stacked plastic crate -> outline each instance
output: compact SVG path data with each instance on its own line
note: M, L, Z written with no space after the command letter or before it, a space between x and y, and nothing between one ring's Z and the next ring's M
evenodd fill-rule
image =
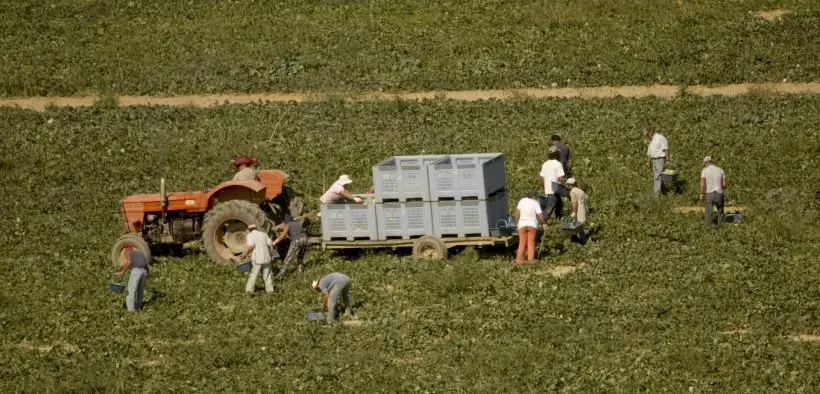
M508 195L506 188L505 163L503 153L485 153L483 154L467 154L449 155L431 164L428 169L433 220L433 235L440 237L490 236L497 234L497 225L501 219L505 219L509 216Z
M396 156L389 158L372 167L374 194L358 195L366 200L366 204L339 203L322 206L322 235L324 240L373 240L410 239L428 235L441 237L496 236L499 221L509 216L503 153L486 153L479 154Z
M331 204L326 204L321 206L321 217L322 239L326 241L337 240L345 240L349 241L358 240L378 240L376 220L375 201L373 194L355 194L353 195L364 199L364 204L347 203L343 202Z
M416 156L398 156L390 157L372 168L376 204L377 230L379 240L396 239L407 239L434 234L433 225L429 175L428 169L430 165L447 156L441 155L420 155Z
M373 168L376 208L377 236L379 240L396 239L408 239L426 235L446 237L491 236L499 220L509 217L503 154L497 153L480 154L397 156L386 159Z

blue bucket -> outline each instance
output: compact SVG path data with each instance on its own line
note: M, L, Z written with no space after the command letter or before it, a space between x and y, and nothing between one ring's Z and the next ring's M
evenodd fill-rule
M252 266L251 260L247 260L245 261L240 263L236 265L236 269L241 272L248 272L251 270L251 266Z
M325 320L325 316L324 312L318 312L312 311L314 312L308 312L306 315L306 319L309 321L320 321Z
M113 282L109 282L108 285L108 289L113 293L121 293L125 290L126 286L125 284L117 283Z
M740 223L741 221L741 214L739 213L730 213L724 215L724 221L727 223Z

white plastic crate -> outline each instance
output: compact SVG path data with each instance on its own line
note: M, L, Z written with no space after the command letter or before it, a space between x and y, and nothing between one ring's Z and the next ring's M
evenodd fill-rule
M460 154L448 156L437 161L429 166L430 178L430 198L432 202L443 199L451 199L460 200L466 198L477 198L481 200L486 199L492 194L506 187L505 164L504 154L499 153L482 153L478 154Z
M366 204L345 203L327 204L321 204L321 219L322 239L326 241L337 240L353 240L362 239L377 240L376 205L372 194L359 194L353 196L358 196L365 199Z
M377 202L392 201L404 201L417 199L423 201L430 201L430 196L427 166L446 156L442 155L419 155L417 156L396 156L388 158L372 168L374 190Z
M431 202L415 201L408 202L386 202L376 204L376 211L378 234L378 240L395 239L408 239L433 234Z
M491 236L491 230L497 227L500 219L505 219L509 217L508 202L508 194L505 189L492 195L486 200L475 200L471 199L435 201L431 202L433 215L433 235L440 237L450 236L463 237L470 235Z

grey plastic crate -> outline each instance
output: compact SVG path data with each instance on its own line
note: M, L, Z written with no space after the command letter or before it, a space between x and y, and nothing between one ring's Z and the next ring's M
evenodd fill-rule
M478 153L474 154L464 154L450 155L435 162L429 167L430 177L430 197L432 202L443 199L452 199L459 200L465 198L487 199L491 194L505 188L506 184L505 165L504 155L500 153Z
M428 171L427 166L445 157L444 155L418 155L416 156L396 156L386 159L372 168L374 190L377 202L392 201L404 201L416 199L424 201L430 201Z
M508 204L508 195L505 189L491 196L486 200L448 200L431 202L433 215L433 235L440 237L454 236L461 237L471 235L490 236L492 231L496 229L500 219L505 219L509 217Z
M337 240L352 240L361 239L378 240L377 232L376 211L374 198L372 194L357 194L353 195L365 199L365 204L346 203L324 204L321 207L321 219L322 239L326 241Z
M390 202L378 203L376 206L376 211L378 234L378 239L383 240L396 238L407 239L433 234L431 202L415 201L408 202Z

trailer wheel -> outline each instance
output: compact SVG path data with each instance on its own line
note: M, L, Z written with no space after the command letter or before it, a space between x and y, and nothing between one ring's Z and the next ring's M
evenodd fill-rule
M124 248L129 245L133 245L136 249L140 251L145 255L147 260L150 261L151 257L151 251L149 246L143 238L135 234L126 234L117 239L117 240L112 247L110 258L114 269L119 270L125 263Z
M440 238L432 236L423 236L416 241L413 246L412 253L415 259L424 260L446 260L448 257L448 248L444 242Z

